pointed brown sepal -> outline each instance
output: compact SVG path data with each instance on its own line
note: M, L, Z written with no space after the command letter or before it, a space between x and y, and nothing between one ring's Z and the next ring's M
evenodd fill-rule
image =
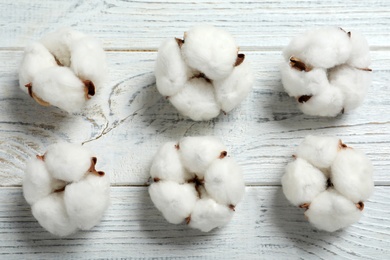
M297 101L300 103L304 103L310 100L312 96L313 95L303 95L299 97L298 97Z
M188 225L191 221L191 215L186 218L185 219L185 223Z
M225 111L221 110L221 111L224 115L228 115L227 114Z
M36 158L40 160L44 161L45 155L36 155Z
M219 159L222 159L226 157L227 155L227 151L222 151L220 154Z
M298 206L301 207L299 208L309 209L310 205L310 203L304 203Z
M303 62L299 59L295 57L291 56L293 57L290 57L290 66L295 69L301 71L310 72L312 68L308 66Z
M359 70L365 71L372 72L372 69L368 68L356 68Z
M175 38L176 41L179 47L180 49L184 43L184 40L177 38Z
M360 201L361 202L356 203L356 207L361 211L363 211L364 207L364 203Z
M32 88L32 83L29 83L24 86L27 88L28 88L28 94L31 96L29 97L33 97Z
M330 178L328 178L327 181L327 188L330 188L334 186Z
M100 177L104 176L106 174L102 171L96 171L96 170L90 173Z
M339 150L348 148L348 146L341 141L341 138L339 141L338 148Z
M50 104L51 103L47 102L41 98L36 95L32 92L32 96L35 101L40 105L45 106L50 106Z
M154 182L159 182L160 180L160 178L156 177L154 178L153 179Z
M59 60L58 58L54 56L55 62L56 60L57 65L62 67L63 65Z
M238 54L235 62L234 67L238 66L243 62L245 58L245 54Z
M65 189L66 186L63 187L59 189L55 190L54 189L54 193L62 192L66 190Z
M296 159L297 157L294 153L292 156L293 159Z
M96 92L95 91L95 87L92 81L88 80L82 80L82 81L85 86L84 88L85 98L87 100L91 98L91 96L94 96Z
M346 113L345 112L345 108L342 108L341 113L342 114Z
M352 38L351 37L351 32L347 32L348 37Z
M175 147L176 150L179 150L180 149L180 145L178 144L176 144Z
M229 208L230 209L233 211L235 211L235 205L231 204L228 206Z
M95 173L93 172L97 172L95 168L96 162L97 164L97 159L96 157L92 157L91 160L91 164L89 170L88 168L88 172Z
M171 96L167 96L164 98L168 100L170 97Z

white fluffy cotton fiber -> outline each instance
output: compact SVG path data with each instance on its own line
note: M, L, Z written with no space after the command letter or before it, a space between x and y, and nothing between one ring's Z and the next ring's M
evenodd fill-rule
M332 232L355 223L359 220L364 207L364 202L369 198L373 191L374 185L372 177L373 173L373 168L370 161L364 153L343 144L341 140L335 137L307 136L299 146L294 161L289 163L286 168L286 171L281 180L284 194L289 201L294 205L306 209L305 215L311 224L317 228L325 231Z
M24 56L19 71L19 78L20 88L31 96L39 105L48 106L52 105L71 113L80 112L88 99L95 95L96 89L101 87L107 75L107 69L105 53L100 42L96 39L69 28L64 28L48 34L39 41L31 44L25 48Z
M367 42L361 33L353 31L347 32L337 27L331 27L311 30L295 37L283 51L284 61L280 66L283 86L288 94L297 99L299 106L303 113L315 116L322 116L333 117L341 113L347 112L361 105L367 92L368 87L371 85L371 76L369 48Z
M26 200L31 206L33 215L44 228L54 235L62 236L66 236L75 232L79 229L86 230L90 229L99 223L105 211L109 205L109 192L110 182L108 176L102 172L95 170L96 157L92 157L92 153L80 145L61 142L50 146L45 154L32 159L27 163L25 173L23 184L23 193Z
M244 194L245 188L243 177L240 167L232 158L227 156L226 148L218 138L210 136L202 137L184 137L177 143L169 142L162 146L156 154L152 163L151 172L151 177L154 181L149 188L149 193L154 204L169 223L178 224L185 222L191 227L207 232L213 229L227 224L232 217L236 206L242 198Z
M238 48L232 36L223 30L212 26L204 25L200 25L192 28L184 34L184 39L169 39L163 42L159 49L155 69L156 83L158 91L171 102L174 107L183 115L188 117L195 121L208 120L217 117L221 111L227 113L236 107L248 94L252 87L254 79L253 74L247 61L244 54L238 54Z

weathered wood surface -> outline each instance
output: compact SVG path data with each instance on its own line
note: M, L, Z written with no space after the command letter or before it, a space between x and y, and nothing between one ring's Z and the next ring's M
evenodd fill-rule
M0 16L2 35L0 39L0 47L7 48L21 48L29 41L36 39L58 27L67 26L77 27L81 31L88 32L102 39L107 49L118 50L143 50L156 49L164 37L181 37L188 28L199 23L210 23L224 28L232 33L241 47L246 50L257 50L285 46L291 37L301 32L307 27L328 26L341 26L348 30L360 30L366 35L372 48L388 47L389 37L388 26L390 22L390 2L386 0L366 1L343 0L315 1L308 0L300 1L289 0L283 1L226 1L222 0L214 1L205 0L191 1L182 1L178 0L170 1L159 0L153 1L129 1L107 0L83 1L79 0L65 1L46 0L42 1L33 1L25 0L13 1L1 0L0 5Z
M18 188L0 188L0 259L57 258L107 258L182 257L230 259L306 259L310 258L331 259L339 258L356 259L387 259L390 255L390 228L388 224L390 219L390 202L389 187L377 187L373 196L367 203L360 222L344 230L331 233L317 231L304 219L302 210L289 205L282 192L280 187L247 187L244 199L239 205L231 222L225 227L206 233L191 229L184 225L172 225L167 223L151 203L146 187L112 187L112 205L105 215L100 225L89 231L79 232L66 238L57 238L42 229L31 215L30 209Z
M390 1L384 0L363 2L354 0L302 1L163 1L54 1L0 0L0 188L0 259L87 258L131 258L169 257L259 259L337 258L360 259L390 259L390 95L390 30ZM178 139L189 135L219 135L229 148L229 153L243 166L247 192L232 221L228 226L210 233L202 233L182 225L169 225L151 203L145 186L151 161L155 152L164 142ZM233 34L254 69L256 80L253 90L241 105L230 113L207 122L194 122L179 115L166 99L157 92L153 73L156 51L162 40L168 37L181 37L184 31L200 22L208 23L224 28ZM363 105L356 110L336 118L317 118L303 115L283 90L278 69L282 49L293 36L309 28L329 25L340 26L348 30L358 30L367 36L372 52L373 83ZM331 234L314 230L304 219L302 211L288 205L280 186L280 178L297 145L308 134L337 135L351 146L364 150L374 164L375 193L366 204L364 215L360 222L344 230ZM81 232L66 238L55 238L41 228L32 216L28 205L23 199L20 186L26 161L37 153L43 153L48 145L60 140L82 143L95 151L99 159L97 168L110 174L112 186L112 204L100 225L87 232ZM70 115L58 109L41 107L19 90L17 72L24 46L51 31L63 26L70 26L101 39L107 52L110 71L110 79L80 114Z

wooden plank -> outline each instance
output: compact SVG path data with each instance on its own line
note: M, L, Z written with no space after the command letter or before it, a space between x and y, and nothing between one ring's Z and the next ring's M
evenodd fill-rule
M280 52L248 52L247 57L251 60L256 76L256 82L253 90L241 105L226 116L222 115L213 120L205 122L195 122L180 116L167 100L156 91L153 70L156 53L148 52L109 52L110 79L81 114L69 115L55 108L45 108L38 105L18 88L17 69L21 56L19 51L0 51L0 58L3 62L0 66L0 163L0 185L7 186L20 185L26 160L37 153L43 153L48 144L61 140L67 140L73 142L83 142L99 156L98 168L112 175L112 185L142 185L147 181L150 164L156 150L165 142L193 135L215 135L220 137L229 148L229 152L243 167L246 184L251 185L272 185L279 184L285 166L298 145L306 135L310 134L338 136L351 146L365 151L375 166L375 180L378 185L390 185L389 171L390 139L390 129L388 72L390 68L390 52L372 51L374 80L364 104L356 110L335 118L317 118L303 115L296 106L295 101L283 92L277 65L280 59Z
M112 187L112 204L100 224L90 231L79 232L66 238L58 238L43 230L32 216L29 207L22 196L21 188L0 188L0 259L54 258L61 254L61 258L102 258L183 257L233 259L286 258L290 259L309 258L333 259L337 257L356 259L384 259L390 255L390 222L390 187L376 187L374 195L366 204L363 217L357 224L343 230L332 233L317 231L308 224L303 216L303 210L290 206L284 197L280 187L247 187L244 199L238 206L234 217L227 226L208 233L192 230L184 225L172 225L166 222L153 205L145 187Z
M390 1L382 0L371 2L330 0L325 3L321 0L311 1L306 0L300 1L289 0L285 1L227 1L221 0L211 1L207 0L189 1L121 1L115 0L97 1L83 1L79 0L63 1L48 0L44 1L35 1L21 0L19 1L0 1L0 22L2 29L2 36L0 40L0 48L20 49L30 41L38 39L47 33L61 27L69 26L101 38L104 43L105 48L112 50L155 50L165 37L181 37L184 31L197 24L202 23L212 24L226 29L236 37L238 43L243 50L279 49L287 44L292 37L311 27L332 26L341 26L348 30L358 30L365 34L373 48L388 48L390 17Z

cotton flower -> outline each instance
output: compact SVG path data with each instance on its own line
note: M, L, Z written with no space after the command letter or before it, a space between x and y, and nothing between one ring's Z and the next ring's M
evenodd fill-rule
M248 94L252 86L254 81L251 69L243 54L238 54L238 48L232 36L228 33L218 28L211 26L203 25L194 27L185 33L183 39L169 39L163 42L159 49L155 69L156 83L158 91L169 100L180 113L196 121L207 120L216 117L220 114L221 110L226 113L235 108Z
M336 27L330 27L308 31L294 38L283 51L284 61L280 66L282 78L282 82L287 93L291 96L296 98L299 107L305 114L312 115L333 117L340 113L343 113L354 109L360 105L363 101L371 82L371 75L369 49L367 42L363 36L358 32L348 32Z
M95 169L97 159L85 148L79 145L67 143L58 143L49 146L47 152L43 155L38 155L27 163L25 173L23 184L23 193L26 200L31 206L33 215L44 228L54 235L62 236L66 236L75 232L79 229L88 230L98 224L109 204L109 188L110 184L108 176L102 172Z
M191 227L207 232L213 229L227 224L232 217L236 206L242 198L245 190L245 186L241 170L239 166L232 158L227 156L227 149L218 138L210 136L203 137L184 137L178 143L170 142L163 145L156 154L152 163L151 171L151 178L153 181L149 188L149 194L154 204L168 222L173 224L186 223Z
M307 136L299 146L297 152L294 156L295 160L287 165L286 172L282 178L283 191L287 199L294 205L306 209L305 216L313 226L319 229L331 232L344 228L358 221L364 208L364 202L369 198L373 191L374 185L372 177L373 169L370 161L363 152L357 150L347 146L340 139L333 137Z
M96 89L102 86L106 77L107 69L105 54L100 42L96 39L68 28L64 28L46 35L39 41L31 44L25 48L24 55L19 71L19 78L20 88L27 93L39 104L45 106L53 105L70 113L80 112L88 99L95 95Z

